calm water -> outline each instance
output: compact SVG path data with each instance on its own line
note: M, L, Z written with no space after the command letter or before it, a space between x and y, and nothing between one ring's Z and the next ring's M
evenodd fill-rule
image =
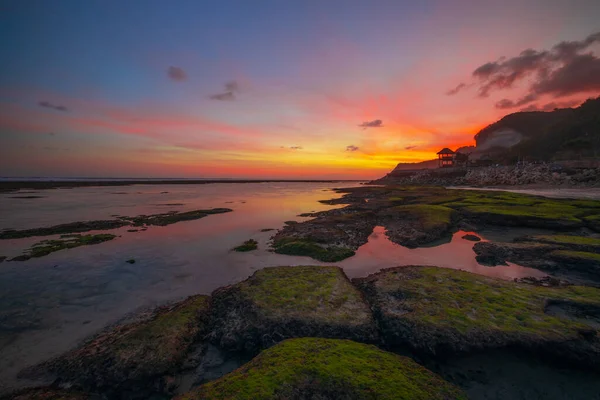
M5 262L0 265L0 392L16 385L15 376L19 369L65 352L86 337L134 312L197 293L209 294L215 288L241 281L262 267L282 265L323 264L309 258L284 256L269 252L267 243L274 232L259 232L264 228L281 228L287 220L304 221L297 214L335 208L317 202L339 196L330 190L341 183L247 183L239 184L177 185L79 188L0 194L0 229L25 229L83 220L108 219L115 215L134 215L229 206L233 212L162 227L151 227L145 232L129 233L126 228L114 231L121 236L110 242L60 251L44 257L23 262ZM515 265L494 267L481 266L475 260L472 242L461 239L465 232L455 233L451 240L425 248L408 249L390 242L383 227L376 227L366 244L358 250L356 256L338 263L350 277L366 276L383 268L405 265L435 265L509 279L526 276L544 276L540 271ZM12 257L42 238L0 240L0 255ZM478 233L483 239L504 240L529 232L499 230ZM250 238L259 241L259 250L247 253L232 252L231 248ZM41 198L21 199L16 196L44 196ZM135 264L125 263L132 258L136 260ZM354 184L342 183L346 187Z

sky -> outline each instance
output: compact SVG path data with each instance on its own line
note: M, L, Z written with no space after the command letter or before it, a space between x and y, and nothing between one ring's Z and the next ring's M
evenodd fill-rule
M438 149L475 144L473 137L480 129L511 112L575 106L600 93L600 2L596 0L415 1L259 0L127 0L0 0L0 177L151 177L289 179L372 179L386 174L398 163L433 159Z

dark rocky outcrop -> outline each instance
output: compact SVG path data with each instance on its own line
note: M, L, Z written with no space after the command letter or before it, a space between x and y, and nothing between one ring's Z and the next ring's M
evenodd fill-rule
M217 345L224 349L254 353L287 338L311 336L329 338L343 338L366 342L375 342L377 338L376 328L370 311L359 292L354 288L340 269L336 267L301 266L299 267L275 267L259 270L246 280L235 285L216 290L212 295L212 323L209 338Z
M20 374L25 377L49 373L70 384L91 391L98 390L109 396L119 397L128 392L127 398L147 398L153 393L168 393L171 389L169 375L177 372L184 361L193 343L205 333L209 314L209 297L198 295L169 306L160 307L149 316L141 321L115 327L95 337L80 347L62 356L26 370Z
M600 289L572 286L557 288L549 288L508 282L464 272L434 267L419 267L413 266L387 269L366 278L352 280L366 296L373 310L384 342L389 346L407 346L424 354L447 354L466 353L497 348L517 348L552 356L559 359L600 371L600 340L596 326L597 310L600 305ZM558 300L580 305L579 310L595 310L589 320L578 315L577 319L559 317L547 311L548 305Z
M288 339L263 352L243 367L215 381L206 384L177 398L179 400L222 399L255 400L295 399L344 400L358 399L453 400L466 399L465 394L460 389L419 365L409 358L386 352L373 346L350 341L315 338Z

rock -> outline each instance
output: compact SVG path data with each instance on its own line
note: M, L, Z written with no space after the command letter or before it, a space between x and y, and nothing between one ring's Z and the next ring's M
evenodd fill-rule
M560 287L569 286L572 284L565 280L549 276L546 276L541 278L531 277L515 278L513 282L523 283L537 286L552 287Z
M70 234L68 235L63 235L58 239L44 240L34 244L21 255L13 258L9 261L25 261L33 258L42 257L57 251L61 250L74 248L86 245L93 245L112 240L117 237L112 234L90 234L86 235L76 234Z
M366 243L376 223L375 216L372 212L359 211L353 208L349 208L329 213L322 213L314 219L300 223L288 224L273 237L273 247L276 253L303 256L308 256L321 261L330 262L340 261L355 254L354 250Z
M504 265L508 261L516 263L520 265L535 267L540 267L547 263L545 261L547 255L552 251L561 249L561 246L539 243L515 243L493 242L479 242L474 245L473 249L476 254L476 260L480 263L486 265Z
M600 277L600 254L596 252L587 252L567 250L554 250L549 255L550 259L552 260L564 270L569 270L569 269L578 271L590 276Z
M423 204L413 204L387 208L378 212L378 219L382 225L386 228L386 235L394 242L412 248L434 241L443 237L448 233L457 214L453 209L439 205Z
M431 267L410 266L386 269L369 277L352 280L365 295L373 310L383 339L388 346L409 346L416 351L425 354L447 354L466 353L497 348L519 348L553 356L564 362L571 362L600 371L600 342L596 336L590 340L579 335L582 328L597 330L600 326L595 319L597 310L600 305L600 289L575 286L559 288L547 288L508 282L461 271ZM552 301L565 301L581 305L583 310L594 310L587 320L584 315L558 317L548 312L547 307Z
M183 221L193 220L202 218L212 214L224 213L234 211L227 208L213 208L215 209L198 210L183 212L173 212L149 215L143 215L132 217L120 216L113 220L103 220L76 222L40 228L21 230L5 230L0 233L0 239L12 239L36 236L44 236L61 234L78 233L96 230L107 230L116 229L125 226L140 226L151 225L164 226Z
M479 223L483 223L495 225L515 226L562 230L569 230L581 227L584 225L583 221L575 216L578 212L577 208L570 206L566 204L560 207L537 205L522 205L518 206L505 204L491 205L476 205L464 207L461 210L467 217Z
M470 241L478 242L481 241L481 238L475 235L471 234L466 234L461 238Z
M0 398L2 400L76 400L94 400L92 399L100 400L100 397L84 393L59 389L43 387L44 388L25 389Z
M536 235L532 236L527 236L515 239L516 242L533 242L557 245L571 250L585 252L600 253L600 238L584 236L568 235Z
M126 262L130 264L134 264L136 262L135 259L130 259L126 261Z
M99 390L112 395L125 391L137 392L141 398L149 393L166 391L166 382L163 377L176 371L186 357L188 350L199 336L205 332L209 310L209 297L197 295L169 306L160 307L148 318L139 322L118 326L97 336L80 347L62 356L35 367L29 371L24 371L24 376L39 371L47 371L56 375L64 382L69 382L88 390Z
M206 384L177 398L181 400L220 399L264 399L310 399L329 400L370 399L406 399L451 400L466 399L465 394L458 388L408 358L383 351L375 347L346 340L337 340L316 338L289 339L267 350L239 369L217 380Z
M258 243L257 241L253 239L248 239L250 240L247 240L242 244L233 248L234 251L241 252L246 252L250 251L255 250L258 248Z
M212 312L212 328L209 336L212 342L226 350L244 351L254 353L287 338L309 336L331 338L345 338L365 342L373 342L377 340L377 333L371 313L359 292L351 284L340 268L335 267L301 266L299 267L273 267L259 270L246 280L235 285L218 289L213 293Z

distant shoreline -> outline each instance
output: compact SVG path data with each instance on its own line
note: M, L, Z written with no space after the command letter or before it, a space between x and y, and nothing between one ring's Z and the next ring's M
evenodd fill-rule
M183 184L190 185L206 184L225 183L324 183L347 182L360 182L363 180L343 180L339 179L323 180L312 180L308 179L304 180L267 179L261 180L225 179L113 179L64 179L33 180L29 180L25 178L17 180L0 180L0 193L11 192L23 189L43 190L48 189L105 186L119 186L142 185L161 185L172 184L179 185Z

